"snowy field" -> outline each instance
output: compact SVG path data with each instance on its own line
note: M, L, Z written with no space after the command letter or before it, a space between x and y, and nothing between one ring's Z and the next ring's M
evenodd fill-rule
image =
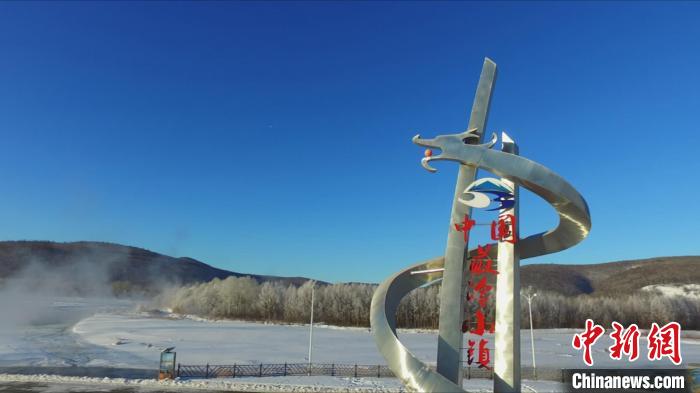
M111 392L116 393L141 392L220 391L255 392L346 392L358 393L371 391L375 393L390 392L406 392L398 380L391 378L352 378L330 377L275 377L199 380L172 381L138 380L75 377L6 375L0 374L0 392L6 387L24 392ZM560 383L548 381L523 381L523 392L549 393L563 391L564 386ZM464 388L471 392L487 393L493 391L491 380L465 380Z
M159 353L163 348L175 346L179 363L198 364L302 363L307 362L308 326L267 324L236 321L210 321L164 314L135 312L136 305L128 301L71 299L52 299L41 303L38 310L35 299L14 305L15 316L0 321L0 367L17 366L44 367L54 366L107 367L123 367L153 370L157 368ZM178 390L291 391L402 391L401 385L393 378L289 377L277 377L176 381L158 383L153 380L135 380L46 376L0 375L0 393L4 387L21 387L22 391L95 391L96 384L103 385L105 391L121 392L128 391L149 392ZM315 326L313 363L385 364L368 329ZM537 330L535 334L537 368L583 368L582 355L570 346L574 330ZM438 336L432 331L400 331L399 335L413 353L426 362L434 364ZM632 363L611 360L606 352L610 342L606 335L594 347L595 367L611 367L663 368L673 366L668 360L652 362L642 358ZM700 363L700 333L686 332L687 336L682 341L683 363ZM525 391L560 391L563 387L555 381L524 381ZM522 363L525 368L531 366L529 330L522 330ZM464 381L470 391L490 391L492 381L486 380ZM646 340L641 340L641 349L646 348Z
M122 315L112 313L95 315L82 320L71 329L81 340L95 347L113 349L99 354L108 358L92 358L94 364L113 364L112 353L116 359L132 358L131 366L152 368L162 348L175 346L179 362L183 364L199 364L302 363L307 362L308 340L308 326L278 325L233 321L210 321L186 319L155 318L144 314L134 314ZM314 350L313 359L314 363L385 364L377 349L371 332L367 329L317 326L314 330ZM575 330L561 329L535 330L536 366L550 368L585 368L581 352L574 350L570 344ZM415 332L399 331L400 338L416 356L428 363L436 363L437 336L436 332ZM629 367L630 363L610 359L606 349L613 343L606 335L593 346L594 366L604 368ZM687 338L682 341L682 353L685 362L700 362L700 340ZM527 367L532 365L530 335L528 330L523 330L521 336L522 366ZM661 368L674 366L669 360L649 362L642 351L642 356L630 366L638 368ZM639 343L642 350L646 348L647 342L644 338ZM492 337L486 337L492 343Z

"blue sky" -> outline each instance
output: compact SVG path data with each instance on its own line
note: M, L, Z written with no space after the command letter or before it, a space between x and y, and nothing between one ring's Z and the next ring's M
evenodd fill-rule
M484 55L493 58L500 68L487 131L507 131L518 141L522 155L546 165L570 181L590 203L593 225L590 237L572 249L523 263L589 263L658 256L700 254L697 236L699 216L693 202L699 193L700 34L699 3L526 3L391 3L77 2L73 3L1 2L0 15L0 239L93 240L123 243L177 256L190 256L222 268L251 273L307 276L330 281L380 281L402 267L443 253L457 165L441 162L435 175L420 168L421 149L411 143L411 136L458 132L465 128ZM544 231L556 225L554 210L533 195L522 197L521 219L523 235Z

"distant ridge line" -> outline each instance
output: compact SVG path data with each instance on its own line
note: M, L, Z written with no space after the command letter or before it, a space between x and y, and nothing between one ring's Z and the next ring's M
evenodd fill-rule
M89 241L63 242L24 240L16 241L0 241L0 279L5 279L19 275L32 269L28 276L39 275L43 272L52 273L66 273L64 278L70 279L72 274L83 275L92 270L97 276L89 279L101 280L106 284L123 283L146 289L157 283L184 285L207 282L217 278L222 279L229 277L250 277L259 283L270 282L280 282L286 285L299 286L310 279L303 277L287 277L242 273L217 268L190 257L172 257L142 248L107 242ZM322 285L327 283L318 281Z
M101 284L126 284L146 290L161 284L189 285L230 277L249 277L259 283L278 282L288 285L298 286L312 279L304 277L286 277L241 273L218 268L190 257L172 257L143 248L108 242L89 241L62 242L27 240L0 241L0 281L17 275L31 267L45 272L67 271L66 279L76 279L76 284L84 285L80 268L97 268L103 275ZM579 265L549 263L529 264L521 266L521 279L523 288L531 286L536 290L552 292L567 296L586 295L607 295L632 293L646 286L665 284L671 285L700 284L700 255L656 257ZM330 283L320 280L314 280L321 286ZM346 282L346 284L364 284L360 282Z

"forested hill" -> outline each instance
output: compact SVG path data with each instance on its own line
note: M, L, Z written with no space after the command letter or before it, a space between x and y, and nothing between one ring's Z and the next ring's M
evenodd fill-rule
M520 270L521 280L521 287L524 291L529 287L536 291L544 291L565 296L588 295L613 296L634 294L640 290L656 292L660 291L669 293L673 289L679 290L678 295L684 294L700 298L700 256L674 256L610 262L594 264L534 264L522 265Z
M0 241L0 284L9 282L9 278L22 278L27 286L54 286L60 281L62 288L77 289L85 293L106 287L119 292L127 292L134 289L144 292L154 292L166 285L184 285L205 282L220 278L249 276L259 283L274 281L284 285L300 285L309 279L302 277L282 277L234 272L216 268L198 260L185 257L176 258L139 248L110 243L94 242L81 242L63 243L43 241ZM583 265L545 264L524 265L521 269L521 281L523 289L531 286L537 290L572 296L583 294L603 295L632 294L646 287L663 285L684 288L696 286L700 289L700 256L677 256Z
M671 321L679 322L686 329L700 329L700 281L698 275L700 261L699 257L673 257L592 265L531 265L522 267L522 287L526 292L531 285L538 295L532 302L534 313L533 323L536 328L567 328L580 327L588 317L605 326L617 321L626 325L633 323L647 327L653 322L664 324ZM302 323L309 320L312 286L308 283L296 288L272 283L257 284L251 280L236 278L168 291L161 299L161 306L183 314L193 314L207 317ZM316 319L327 324L347 326L369 326L370 303L377 284L345 283L317 287L315 291ZM402 327L435 329L438 325L440 300L439 284L414 290L403 299L396 314L397 323ZM527 301L521 295L521 326L529 325ZM494 296L487 296L486 318L494 320ZM476 301L468 307L474 308Z
M582 265L542 264L525 265L521 269L521 282L523 287L532 286L539 290L544 290L569 296L583 294L605 295L630 294L647 287L653 286L680 287L696 286L700 287L700 256L677 256L673 257L660 257L645 259Z
M301 277L282 277L240 273L219 269L194 259L185 257L176 258L139 248L110 243L94 242L79 242L63 243L43 241L0 241L0 279L7 283L13 278L20 279L29 285L40 287L60 285L62 289L76 290L83 293L89 293L101 287L113 288L118 291L127 291L135 289L147 292L154 292L164 285L190 284L210 281L215 278L219 278L249 276L258 282L277 281L287 285L299 285L309 279Z

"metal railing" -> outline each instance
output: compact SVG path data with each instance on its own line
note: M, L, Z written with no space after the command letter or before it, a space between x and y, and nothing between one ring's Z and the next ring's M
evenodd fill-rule
M176 377L193 378L225 378L248 377L281 376L301 376L305 375L318 376L368 377L394 377L393 373L386 365L314 364L310 365L305 363L286 363L282 364L245 364L223 365L190 365L178 364Z
M385 365L329 364L282 363L278 364L245 364L223 365L191 365L177 364L176 377L189 378L226 378L249 377L289 376L328 376L351 377L373 377L378 378L395 376L391 370ZM533 367L522 367L521 374L523 379L536 379L556 381L563 381L564 374L561 369L549 368L538 368L536 375ZM493 370L484 369L475 367L464 368L464 379L493 379Z

